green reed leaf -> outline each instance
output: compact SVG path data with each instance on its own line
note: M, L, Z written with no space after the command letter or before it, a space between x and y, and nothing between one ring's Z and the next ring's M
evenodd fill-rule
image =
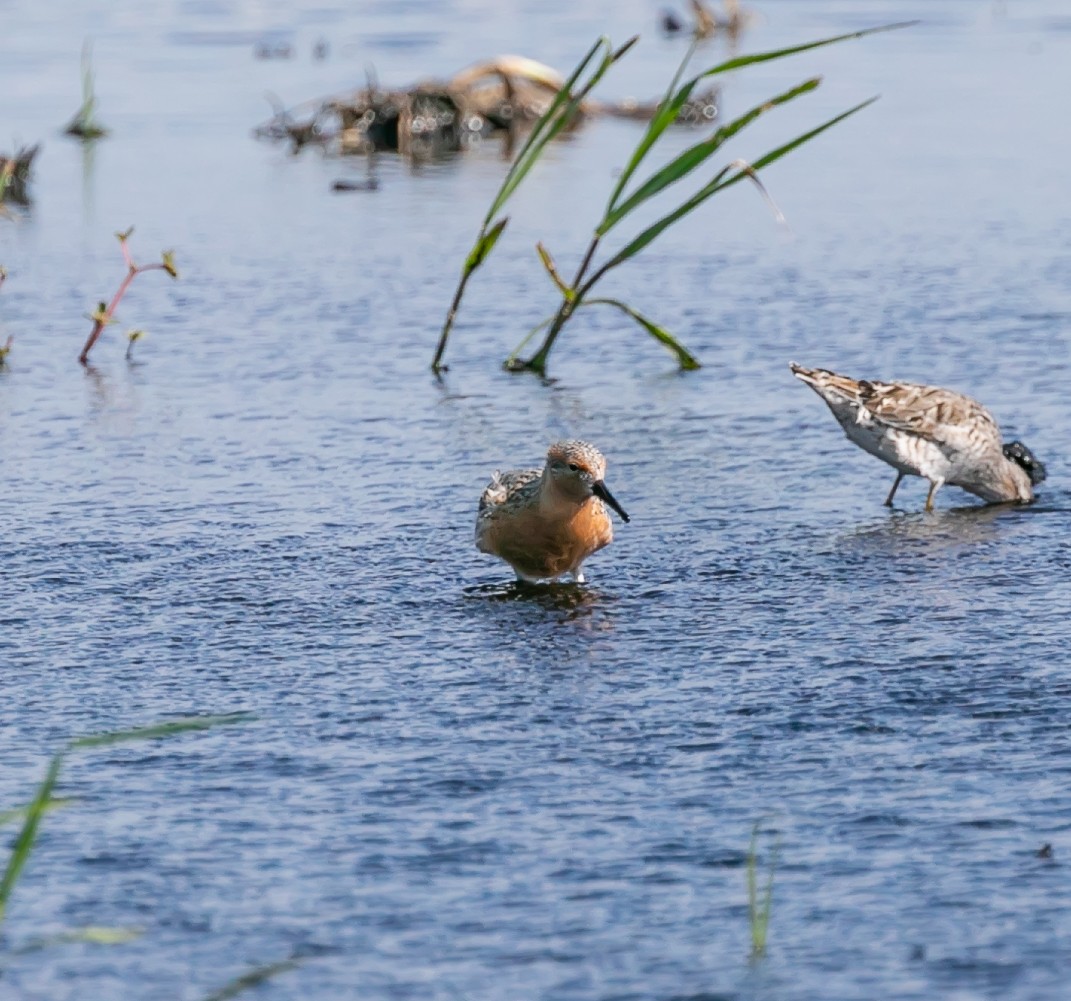
M666 96L652 117L611 193L606 212L612 212L626 186L650 150L665 131L676 119L681 109L698 83L698 78L692 79L675 93L673 92L695 47L693 43L677 70Z
M3 919L11 893L21 874L34 846L41 820L52 797L52 792L56 784L63 757L62 751L53 756L44 779L39 785L33 800L26 808L25 819L13 846L3 874L0 878L0 922Z
M270 979L297 967L303 962L301 958L293 957L285 960L263 965L235 978L203 999L203 1001L225 1001L261 984Z
M26 817L31 807L28 803L24 806L0 811L0 826ZM44 806L44 812L62 808L78 801L75 797L52 797Z
M480 234L464 265L466 271L470 273L476 270L490 254L509 221L509 217L501 217L487 230Z
M149 739L163 738L186 732L204 730L219 726L236 724L251 721L254 717L246 713L225 714L188 717L153 725L125 730L87 736L73 740L68 747L72 749L80 749L100 747L122 742Z
M547 109L533 125L526 140L510 168L485 218L484 227L488 225L491 219L496 216L538 159L547 143L569 123L580 106L581 98L572 94L572 89L601 48L609 51L609 41L601 36L592 46L555 95ZM585 90L585 94L591 90L589 85Z
M22 955L40 951L60 945L79 943L108 946L124 944L135 940L144 934L143 929L128 927L91 926L71 929L51 935L34 939L14 950L15 954Z
M536 249L542 263L549 276L563 297L568 300L575 299L576 293L561 277L551 255L543 244L539 242Z
M671 98L666 100L652 119L645 133L625 168L622 172L608 202L607 215L614 211L620 198L631 178L660 136L673 121L696 87L702 80L746 66L783 58L803 52L844 41L916 25L917 21L899 22L830 37L785 48L731 58L692 77Z
M760 825L757 821L753 826L748 852L746 870L749 922L751 937L751 959L757 960L766 954L774 882L779 856L779 844L775 843L771 855L764 892L760 899L758 888L758 842Z
M819 126L774 149L758 159L747 169L741 169L727 180L724 176L732 170L732 165L719 171L712 180L676 209L646 229L601 268L600 275L636 255L670 226L681 218L693 211L718 191L733 185L806 143L828 129L873 103L878 97L873 97L838 115Z
M621 204L607 215L595 232L602 237L617 223L641 204L688 175L703 163L726 142L763 114L817 88L821 78L812 78L759 105L730 123L717 129L709 138L692 146L654 174Z
M519 361L519 356L521 352L533 337L550 326L554 319L552 315L528 331L521 341L514 349L507 358L503 364L506 369L512 370L524 366Z
M698 370L701 366L700 362L664 328L649 319L630 306L616 299L604 298L586 299L581 305L588 306L601 304L612 306L623 312L645 329L649 334L674 353L682 370Z

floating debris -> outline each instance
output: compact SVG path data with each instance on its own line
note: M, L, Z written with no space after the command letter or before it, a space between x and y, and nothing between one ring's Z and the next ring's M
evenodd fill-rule
M726 0L724 13L715 12L704 0L688 0L694 19L689 36L695 39L702 40L709 39L720 33L727 35L733 44L737 42L742 31L755 20L753 13L740 6L739 0ZM679 34L688 26L684 19L670 8L663 8L659 18L661 30L667 35Z
M274 59L290 59L293 54L293 50L290 44L284 42L280 42L273 45L267 42L259 42L254 49L254 57L261 60Z
M565 79L550 67L523 56L507 55L468 67L448 81L420 83L402 90L384 90L371 78L365 88L351 95L312 101L287 111L277 99L269 98L276 107L274 115L254 131L259 138L289 142L295 153L310 144L344 154L390 150L415 159L426 159L458 151L496 132L510 132L519 125L534 122L546 111ZM583 101L576 123L601 115L648 121L659 108L659 101L588 102ZM676 118L680 125L709 125L718 115L718 89L713 87L692 96Z
M671 9L663 9L660 22L663 32L667 34L675 34L681 32L684 27L684 23L680 17Z
M21 147L11 156L0 155L0 203L8 202L24 206L30 203L28 187L33 162L40 148L39 143L31 147Z
M337 192L376 191L379 187L378 181L374 178L363 180L339 179L333 182L331 190Z

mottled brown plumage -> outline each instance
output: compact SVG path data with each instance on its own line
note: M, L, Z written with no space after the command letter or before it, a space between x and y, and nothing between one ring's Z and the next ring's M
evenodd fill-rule
M1028 502L1034 499L1033 486L1045 479L1044 468L1020 442L1004 445L997 423L986 409L969 397L947 389L911 383L857 380L822 369L809 369L790 362L791 371L823 398L851 441L895 467L899 473L885 502L890 507L903 475L919 475L931 481L925 510L932 510L935 493L945 482L958 486L990 502Z
M613 530L606 504L614 508L626 522L630 519L603 484L606 461L595 447L581 441L566 441L550 446L544 468L495 473L480 498L475 529L476 547L509 563L520 579L533 582L570 574L578 581L584 581L580 566L587 557L612 542Z

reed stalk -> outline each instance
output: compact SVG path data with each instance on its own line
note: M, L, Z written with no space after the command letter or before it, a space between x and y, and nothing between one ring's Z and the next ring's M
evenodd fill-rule
M95 117L96 99L92 61L92 46L90 41L86 40L83 45L81 59L82 93L82 103L78 110L65 128L65 133L85 141L91 141L105 137L109 131L97 122Z
M588 51L553 98L544 114L537 120L513 162L483 221L475 242L465 260L456 290L441 331L431 368L436 373L446 370L443 359L451 331L469 280L490 254L509 222L509 217L500 215L505 205L543 153L548 143L575 122L586 98L614 63L621 59L637 40L637 35L615 51L607 38L600 38ZM601 51L601 56L586 79L581 80Z
M508 369L545 375L551 350L566 325L582 306L601 304L617 307L673 352L682 370L699 368L699 361L667 331L619 300L589 298L593 289L606 274L638 255L669 228L723 190L745 180L752 181L779 219L783 218L758 177L758 172L871 104L876 97L864 101L764 154L752 163L737 159L716 171L711 179L660 219L643 230L600 264L597 257L605 237L639 208L704 165L731 139L764 114L815 90L822 80L813 77L763 102L680 153L641 182L632 184L638 169L669 128L701 81L747 66L778 59L820 47L906 26L906 22L840 35L782 49L728 59L689 78L683 85L679 83L694 48L683 59L656 114L651 119L614 187L571 282L563 282L548 250L540 244L539 257L563 297L553 317L545 323L546 335L532 356L522 359L518 347L505 362Z
M757 821L753 827L749 846L746 870L747 880L749 920L751 939L751 959L754 961L765 956L766 952L775 872L778 859L778 846L774 846L770 860L764 889L761 897L758 888L758 848L759 824Z

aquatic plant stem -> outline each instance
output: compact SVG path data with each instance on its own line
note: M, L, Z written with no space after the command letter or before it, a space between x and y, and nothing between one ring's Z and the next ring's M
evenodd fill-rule
M89 353L101 335L105 327L114 322L114 313L124 295L137 275L147 271L156 270L166 271L173 278L177 278L178 274L171 251L164 252L162 261L144 265L138 265L133 261L128 246L128 239L133 231L133 226L126 231L117 235L127 268L127 272L110 303L101 302L95 312L91 315L94 325L78 358L81 365L87 365Z
M775 843L771 855L765 888L761 898L758 889L758 844L760 829L760 822L756 821L753 827L748 853L746 870L747 884L749 921L751 936L751 961L755 962L766 956L774 879L779 855L779 844Z
M453 325L468 282L475 270L466 267L462 273L442 329L432 365L432 371L437 374L445 370L446 366L441 363Z
M541 346L531 358L525 361L514 359L506 366L511 370L517 371L526 370L535 372L541 375L545 374L547 359L555 341L563 328L582 301L584 296L594 282L602 274L601 269L592 280L581 286L601 240L600 235L596 234L592 239L571 285L563 290L562 302L549 328Z
M549 354L562 329L581 305L594 304L586 298L595 284L609 271L637 256L665 231L708 201L713 195L747 178L756 186L780 223L785 221L760 180L757 172L870 104L877 98L869 99L778 146L752 162L736 158L672 210L642 230L587 277L600 238L607 235L635 210L704 166L729 141L759 117L817 89L821 78L811 77L756 106L735 119L719 126L708 136L686 148L642 180L632 181L639 167L687 105L700 81L750 64L768 61L849 39L906 26L904 22L744 57L734 57L693 76L680 85L692 49L686 56L615 185L573 284L565 285L544 246L537 247L543 264L562 297L539 349L528 359L520 359L518 347L504 363L510 371L531 371L545 377ZM700 368L698 360L667 330L617 299L602 299L594 301L620 309L676 355L682 371Z
M498 216L508 200L538 160L548 143L570 126L583 111L585 100L606 73L639 39L634 36L614 51L606 38L599 38L558 90L549 106L532 127L528 137L513 162L485 217L474 245L467 256L453 301L443 326L431 368L436 375L445 369L442 360L453 323L468 280L490 254L509 221L509 216ZM584 73L601 50L602 56L588 78L580 83Z

